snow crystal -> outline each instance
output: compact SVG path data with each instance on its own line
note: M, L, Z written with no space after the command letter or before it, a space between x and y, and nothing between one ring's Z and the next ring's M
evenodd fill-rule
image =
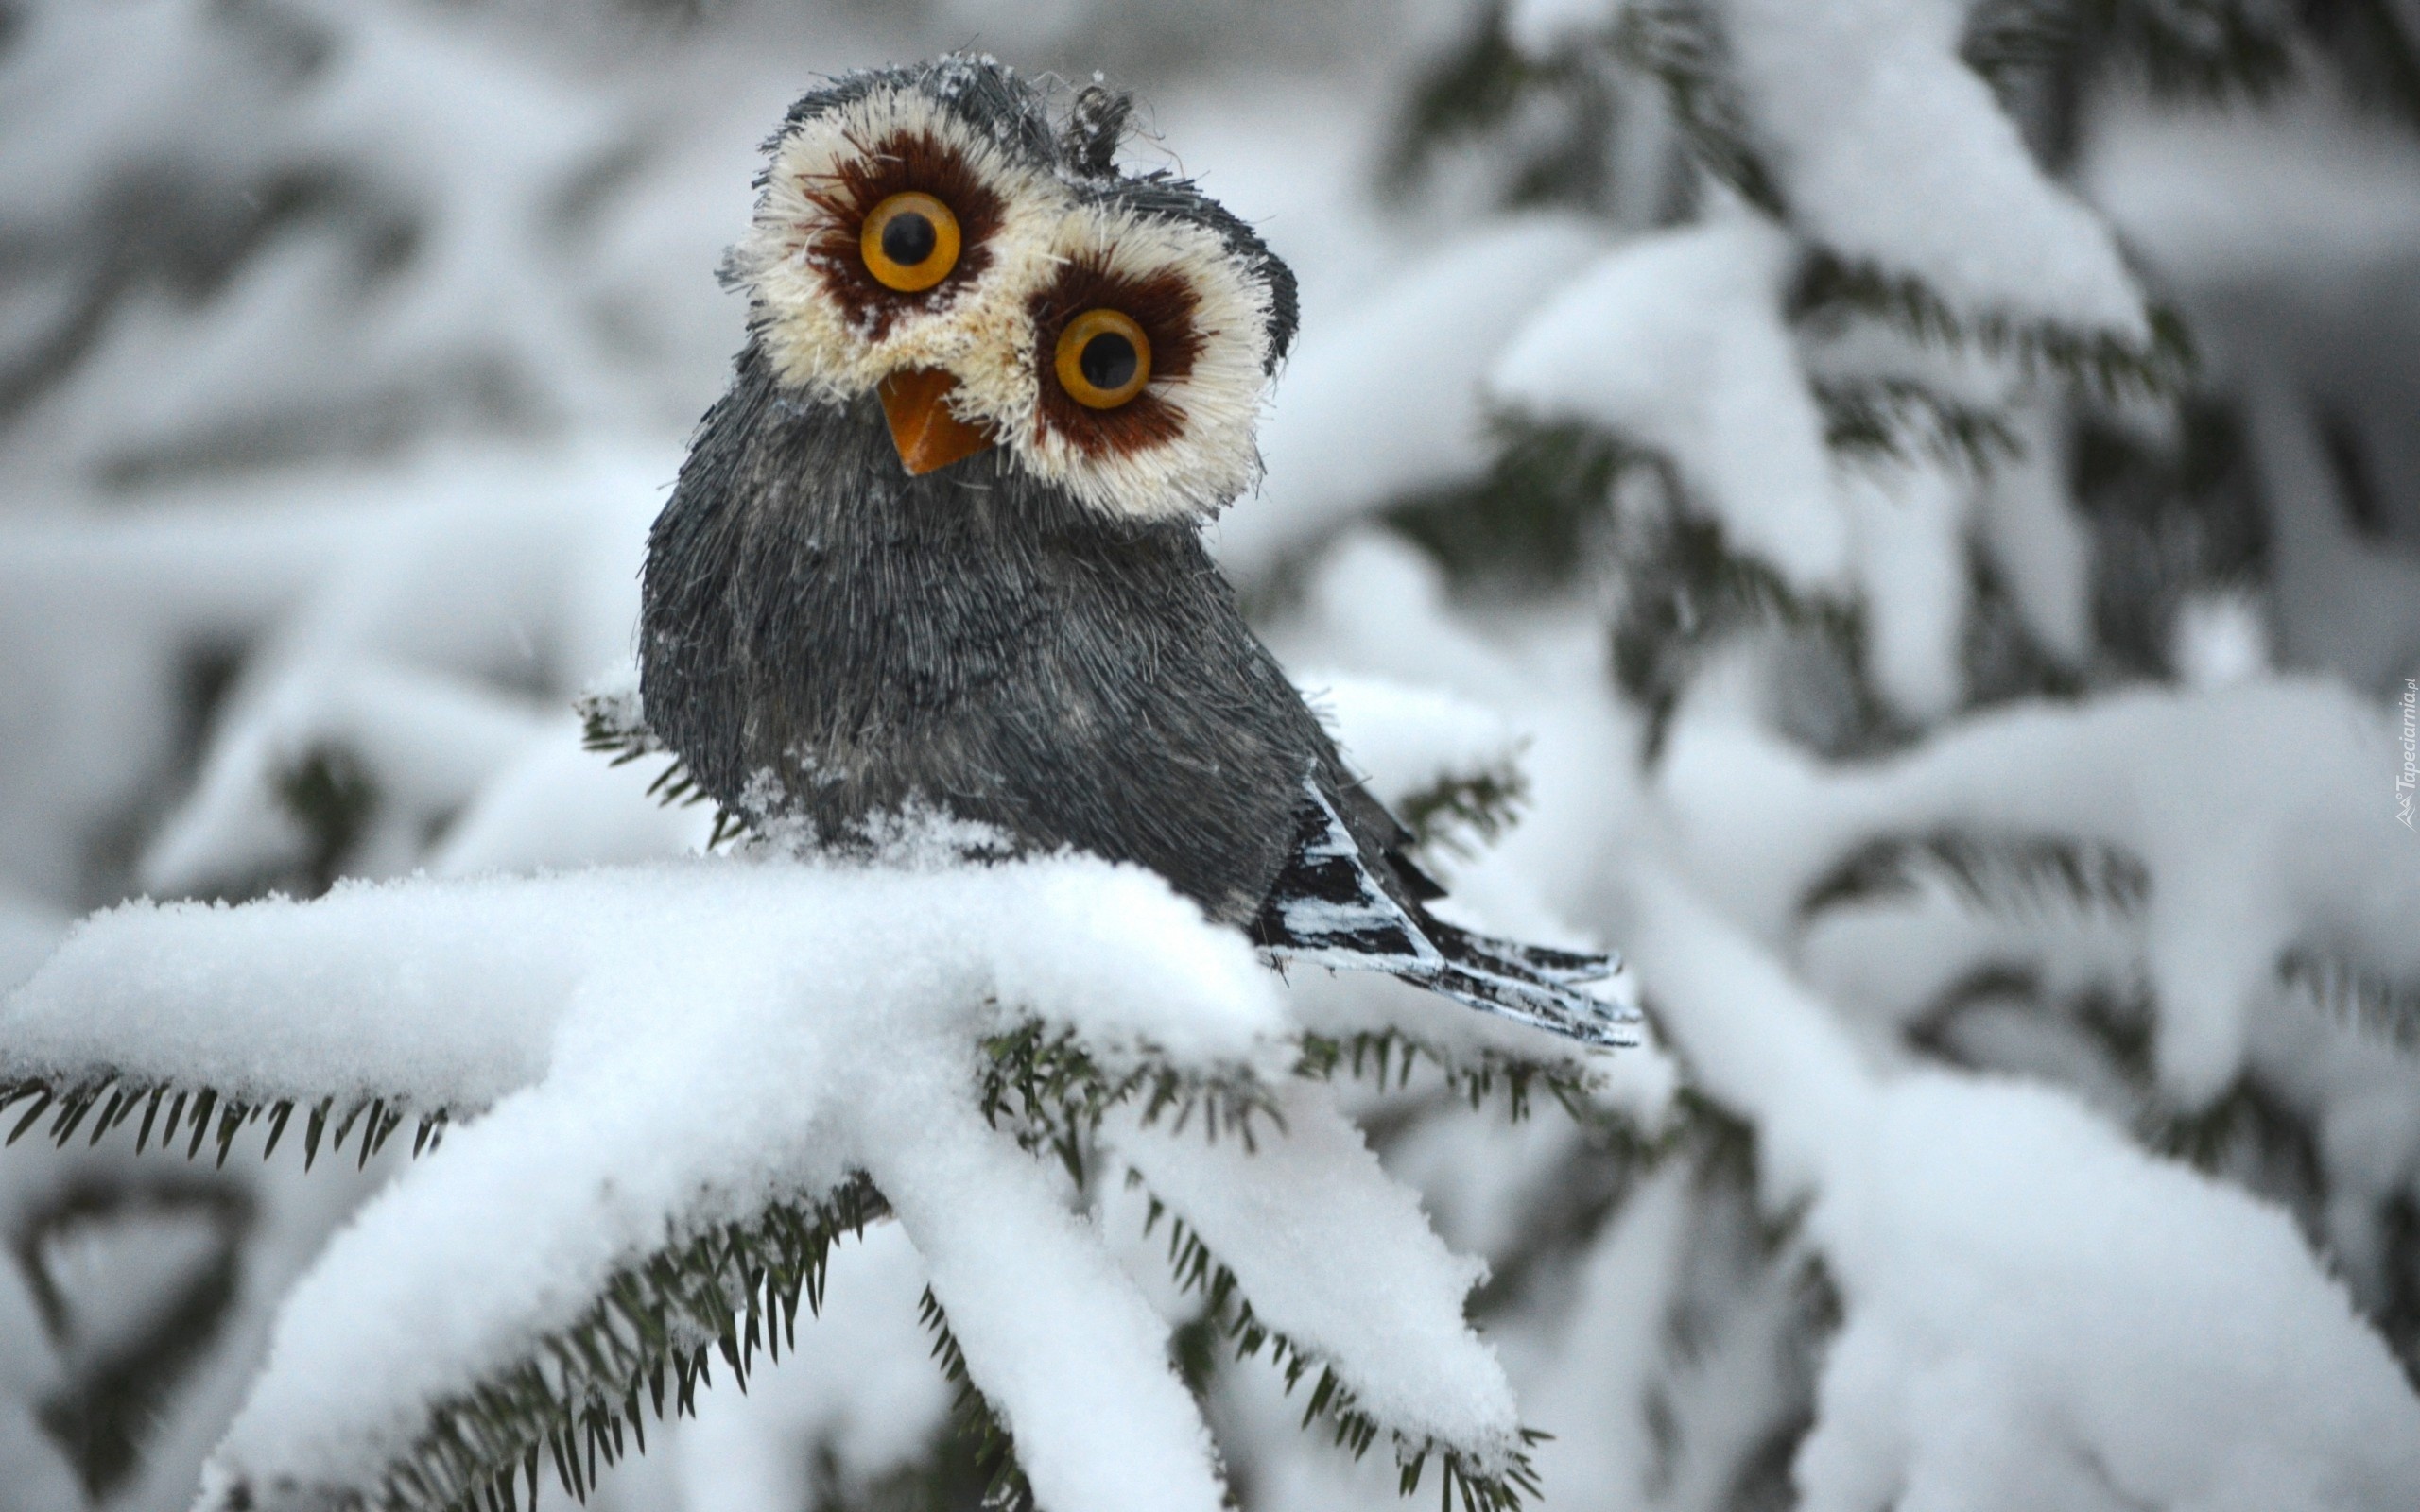
M1694 502L1722 524L1732 548L1766 561L1793 586L1807 591L1836 584L1846 564L1847 536L1833 491L1824 424L1780 311L1781 284L1792 257L1786 237L1762 221L1742 217L1640 237L1606 254L1528 318L1485 377L1493 399L1540 421L1585 421L1671 455Z
M2143 339L2149 334L2140 297L2106 230L2087 209L2043 176L1988 88L1957 56L1967 8L1956 0L1848 0L1813 6L1802 0L1722 0L1726 40L1742 83L1745 104L1798 224L1853 262L1873 262L1893 274L1914 275L1968 315L2002 314Z

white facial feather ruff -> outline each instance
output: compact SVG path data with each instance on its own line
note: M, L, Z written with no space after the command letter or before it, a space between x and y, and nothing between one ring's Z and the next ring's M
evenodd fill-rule
M929 95L906 87L877 91L800 123L775 144L752 226L731 253L730 272L749 289L761 342L782 384L833 403L856 401L894 373L917 368L943 369L959 380L949 405L963 421L988 424L1021 467L1109 517L1148 520L1212 515L1257 480L1260 462L1253 438L1268 379L1270 293L1209 226L1134 211L1027 162ZM880 321L861 318L838 297L810 254L820 241L843 229L815 196L838 180L844 168L870 163L877 145L910 133L945 146L1003 207L998 225L983 242L989 264L947 297L921 305L903 301ZM1089 448L1046 421L1042 386L1057 384L1050 353L1040 353L1032 309L1064 266L1081 258L1132 282L1172 275L1193 295L1194 360L1183 377L1155 373L1145 391L1175 415L1175 435L1120 448Z

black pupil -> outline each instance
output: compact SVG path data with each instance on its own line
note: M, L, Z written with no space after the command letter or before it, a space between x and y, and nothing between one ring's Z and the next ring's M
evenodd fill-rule
M879 242L885 256L900 266L912 267L922 264L933 254L938 242L938 232L932 222L920 211L905 211L890 218L883 226Z
M1086 381L1098 389L1114 392L1131 382L1137 369L1138 358L1135 347L1126 335L1114 332L1104 332L1096 335L1087 341L1080 353L1079 368Z

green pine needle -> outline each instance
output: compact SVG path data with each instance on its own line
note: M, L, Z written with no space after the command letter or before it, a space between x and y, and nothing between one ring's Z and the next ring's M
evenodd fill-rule
M1310 1079L1332 1080L1340 1073L1357 1080L1374 1080L1381 1090L1409 1088L1415 1072L1424 1066L1433 1069L1453 1094L1467 1101L1476 1112L1500 1095L1508 1117L1517 1121L1529 1116L1533 1090L1544 1091L1576 1121L1592 1122L1597 1115L1588 1098L1600 1083L1599 1074L1576 1061L1525 1059L1492 1048L1476 1053L1450 1052L1392 1028L1334 1037L1306 1032L1300 1037L1296 1074Z
M1938 878L1973 907L1989 912L2041 911L2047 903L2129 917L2138 913L2150 896L2149 869L2137 859L2113 847L2054 836L1979 835L1944 830L1924 835L1881 837L1858 848L1818 879L1808 889L1798 910L1803 919L1849 902L1914 897L1927 878Z
M1330 1366L1288 1335L1258 1319L1232 1270L1218 1259L1198 1233L1156 1196L1150 1196L1145 1225L1147 1237L1165 1220L1169 1224L1167 1260L1179 1289L1203 1297L1205 1321L1232 1340L1236 1361L1267 1354L1289 1395L1318 1369L1299 1427L1306 1431L1325 1421L1333 1442L1359 1459L1384 1435L1392 1440L1399 1469L1398 1493L1408 1497L1416 1491L1432 1458L1439 1466L1445 1512L1459 1503L1463 1512L1514 1512L1543 1489L1527 1449L1549 1435L1532 1428L1518 1430L1523 1448L1512 1452L1500 1472L1480 1469L1461 1451L1426 1436L1416 1437L1389 1429L1367 1411ZM1127 1180L1132 1187L1145 1184L1141 1174L1129 1170Z
M1270 1091L1242 1067L1211 1074L1176 1067L1147 1044L1126 1070L1105 1065L1071 1030L1032 1020L983 1040L978 1096L987 1123L1009 1130L1028 1153L1055 1152L1079 1187L1085 1180L1085 1152L1102 1120L1112 1108L1133 1102L1147 1125L1168 1120L1179 1133L1198 1121L1205 1139L1231 1134L1254 1149L1253 1120L1264 1116L1282 1126Z
M718 1225L673 1242L618 1269L578 1322L544 1337L517 1364L435 1405L412 1449L386 1469L354 1504L386 1512L475 1512L537 1504L542 1462L574 1499L583 1502L603 1468L646 1446L646 1420L690 1413L717 1356L742 1386L760 1349L776 1362L786 1347L795 1351L799 1301L820 1314L829 1253L838 1239L888 1215L888 1203L860 1175L818 1200L772 1201L745 1221Z
M336 1154L353 1138L357 1166L378 1153L411 1115L403 1100L364 1095L340 1103L333 1095L306 1105L289 1097L254 1101L222 1095L212 1088L189 1089L103 1074L66 1082L38 1074L0 1082L0 1116L21 1102L29 1103L5 1135L9 1145L32 1131L46 1112L53 1113L47 1135L63 1149L90 1121L85 1143L91 1147L118 1127L135 1122L135 1149L140 1154L156 1139L164 1149L182 1140L187 1160L197 1158L206 1145L215 1149L216 1164L223 1166L239 1133L266 1119L269 1130L262 1152L265 1160L275 1153L298 1107L309 1108L302 1142L307 1170L323 1148ZM450 1121L450 1110L441 1107L413 1118L415 1157L437 1145Z

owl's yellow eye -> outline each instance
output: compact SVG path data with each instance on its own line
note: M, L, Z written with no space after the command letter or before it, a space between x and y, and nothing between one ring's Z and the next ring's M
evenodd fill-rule
M950 273L959 261L961 242L959 222L950 209L938 198L921 192L904 192L886 197L866 217L860 234L860 252L866 267L884 287L911 294L933 287Z
M1150 381L1151 344L1141 327L1127 315L1109 309L1092 309L1078 316L1063 327L1056 346L1055 369L1061 387L1078 403L1093 409L1114 409L1132 400Z

